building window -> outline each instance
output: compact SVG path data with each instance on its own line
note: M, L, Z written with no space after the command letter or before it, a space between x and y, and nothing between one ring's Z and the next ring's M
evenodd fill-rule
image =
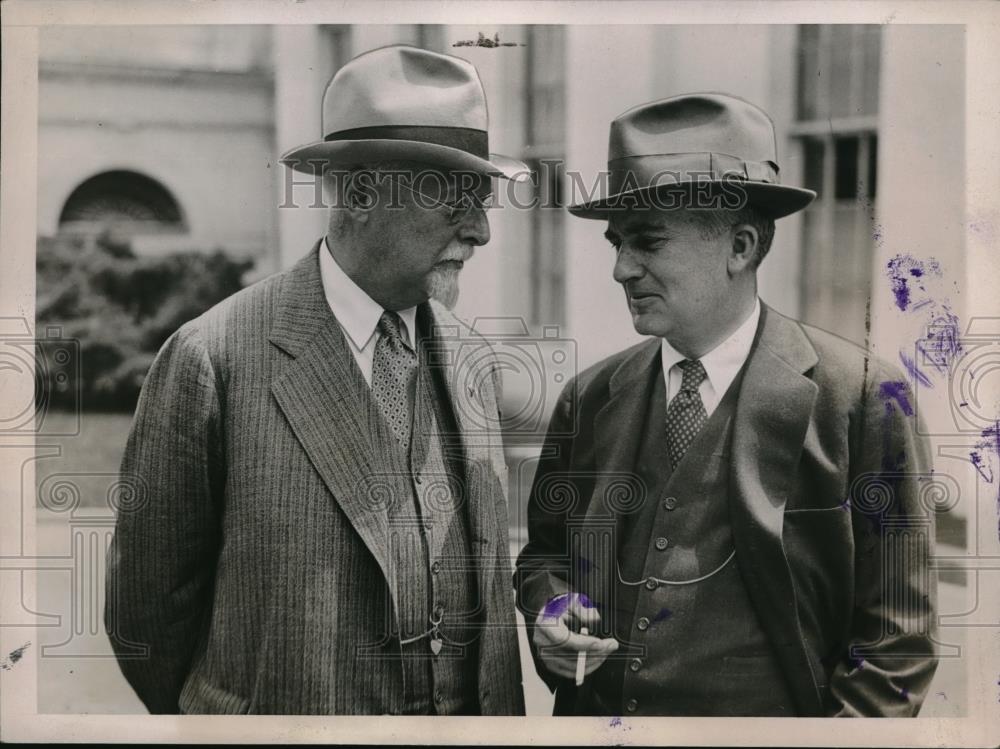
M155 180L136 172L121 170L103 172L87 180L78 186L67 199L59 218L59 233L88 234L110 231L121 238L141 234L183 233L187 228L179 204L165 187Z
M802 317L808 322L864 345L865 341L867 305L872 285L878 138L877 128L881 27L868 25L800 26L798 48L797 118L790 131L802 147L805 186L818 192L818 197L803 214L802 231L803 270L801 279Z
M532 170L532 177L538 208L530 213L530 322L534 325L564 324L565 320L565 260L564 161L566 136L565 71L565 28L561 26L530 26L526 30L525 133L524 160Z

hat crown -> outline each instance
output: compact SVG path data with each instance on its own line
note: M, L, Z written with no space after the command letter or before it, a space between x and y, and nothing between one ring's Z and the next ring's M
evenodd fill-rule
M659 206L707 208L706 200L722 207L734 208L741 204L750 205L775 219L805 208L817 195L812 190L780 185L774 124L764 110L738 97L718 92L686 94L642 104L623 113L612 121L610 131L606 195L568 207L571 213L584 218L606 219L612 211L627 210L639 200ZM658 203L650 200L668 192L673 196L688 195L684 200Z
M627 111L611 122L608 162L624 158L662 154L707 153L724 154L751 162L777 162L776 143L773 124L765 112L753 104L729 95L705 93L679 96L644 104Z
M362 54L344 65L331 80L325 92L323 102L323 135L360 128L395 126L410 126L464 128L486 131L488 120L485 92L475 67L463 59L410 46L394 45Z

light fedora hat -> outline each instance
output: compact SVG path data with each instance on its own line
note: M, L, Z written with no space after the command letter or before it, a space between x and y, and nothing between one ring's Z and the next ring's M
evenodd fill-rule
M476 68L467 60L410 46L392 45L363 53L343 66L328 83L323 100L322 119L323 140L293 148L281 157L281 162L296 170L313 173L315 167L309 162L322 162L322 168L353 165L382 160L412 160L440 167L514 179L528 178L528 166L512 158L488 153L488 116L485 92Z
M609 142L607 195L568 207L572 214L583 218L606 219L609 213L642 200L649 190L690 189L695 186L725 183L743 191L748 203L775 219L803 209L817 196L814 191L780 184L774 124L762 109L738 97L720 93L692 93L639 105L618 116L611 124Z

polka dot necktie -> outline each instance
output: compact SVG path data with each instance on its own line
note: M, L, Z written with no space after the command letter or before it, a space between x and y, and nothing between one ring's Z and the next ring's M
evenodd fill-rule
M666 433L672 468L677 467L691 443L707 420L707 414L698 389L699 385L708 376L700 360L684 360L676 364L683 374L680 390L671 401L667 409L666 418Z
M416 355L405 342L405 325L396 312L386 311L380 317L377 327L379 335L374 351L371 387L381 412L387 421L394 435L406 451L409 446L411 435L412 394L418 364Z

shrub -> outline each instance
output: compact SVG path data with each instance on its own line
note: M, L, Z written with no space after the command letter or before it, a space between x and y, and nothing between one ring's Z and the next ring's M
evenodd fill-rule
M115 241L105 234L94 239L63 237L39 238L37 252L37 326L59 326L63 337L79 342L80 364L77 381L39 383L50 395L50 405L56 408L71 406L73 388L79 387L83 409L133 411L145 375L155 355L167 338L181 325L243 287L241 278L253 265L252 261L233 259L220 250L209 253L179 252L153 257L136 257L129 245Z

